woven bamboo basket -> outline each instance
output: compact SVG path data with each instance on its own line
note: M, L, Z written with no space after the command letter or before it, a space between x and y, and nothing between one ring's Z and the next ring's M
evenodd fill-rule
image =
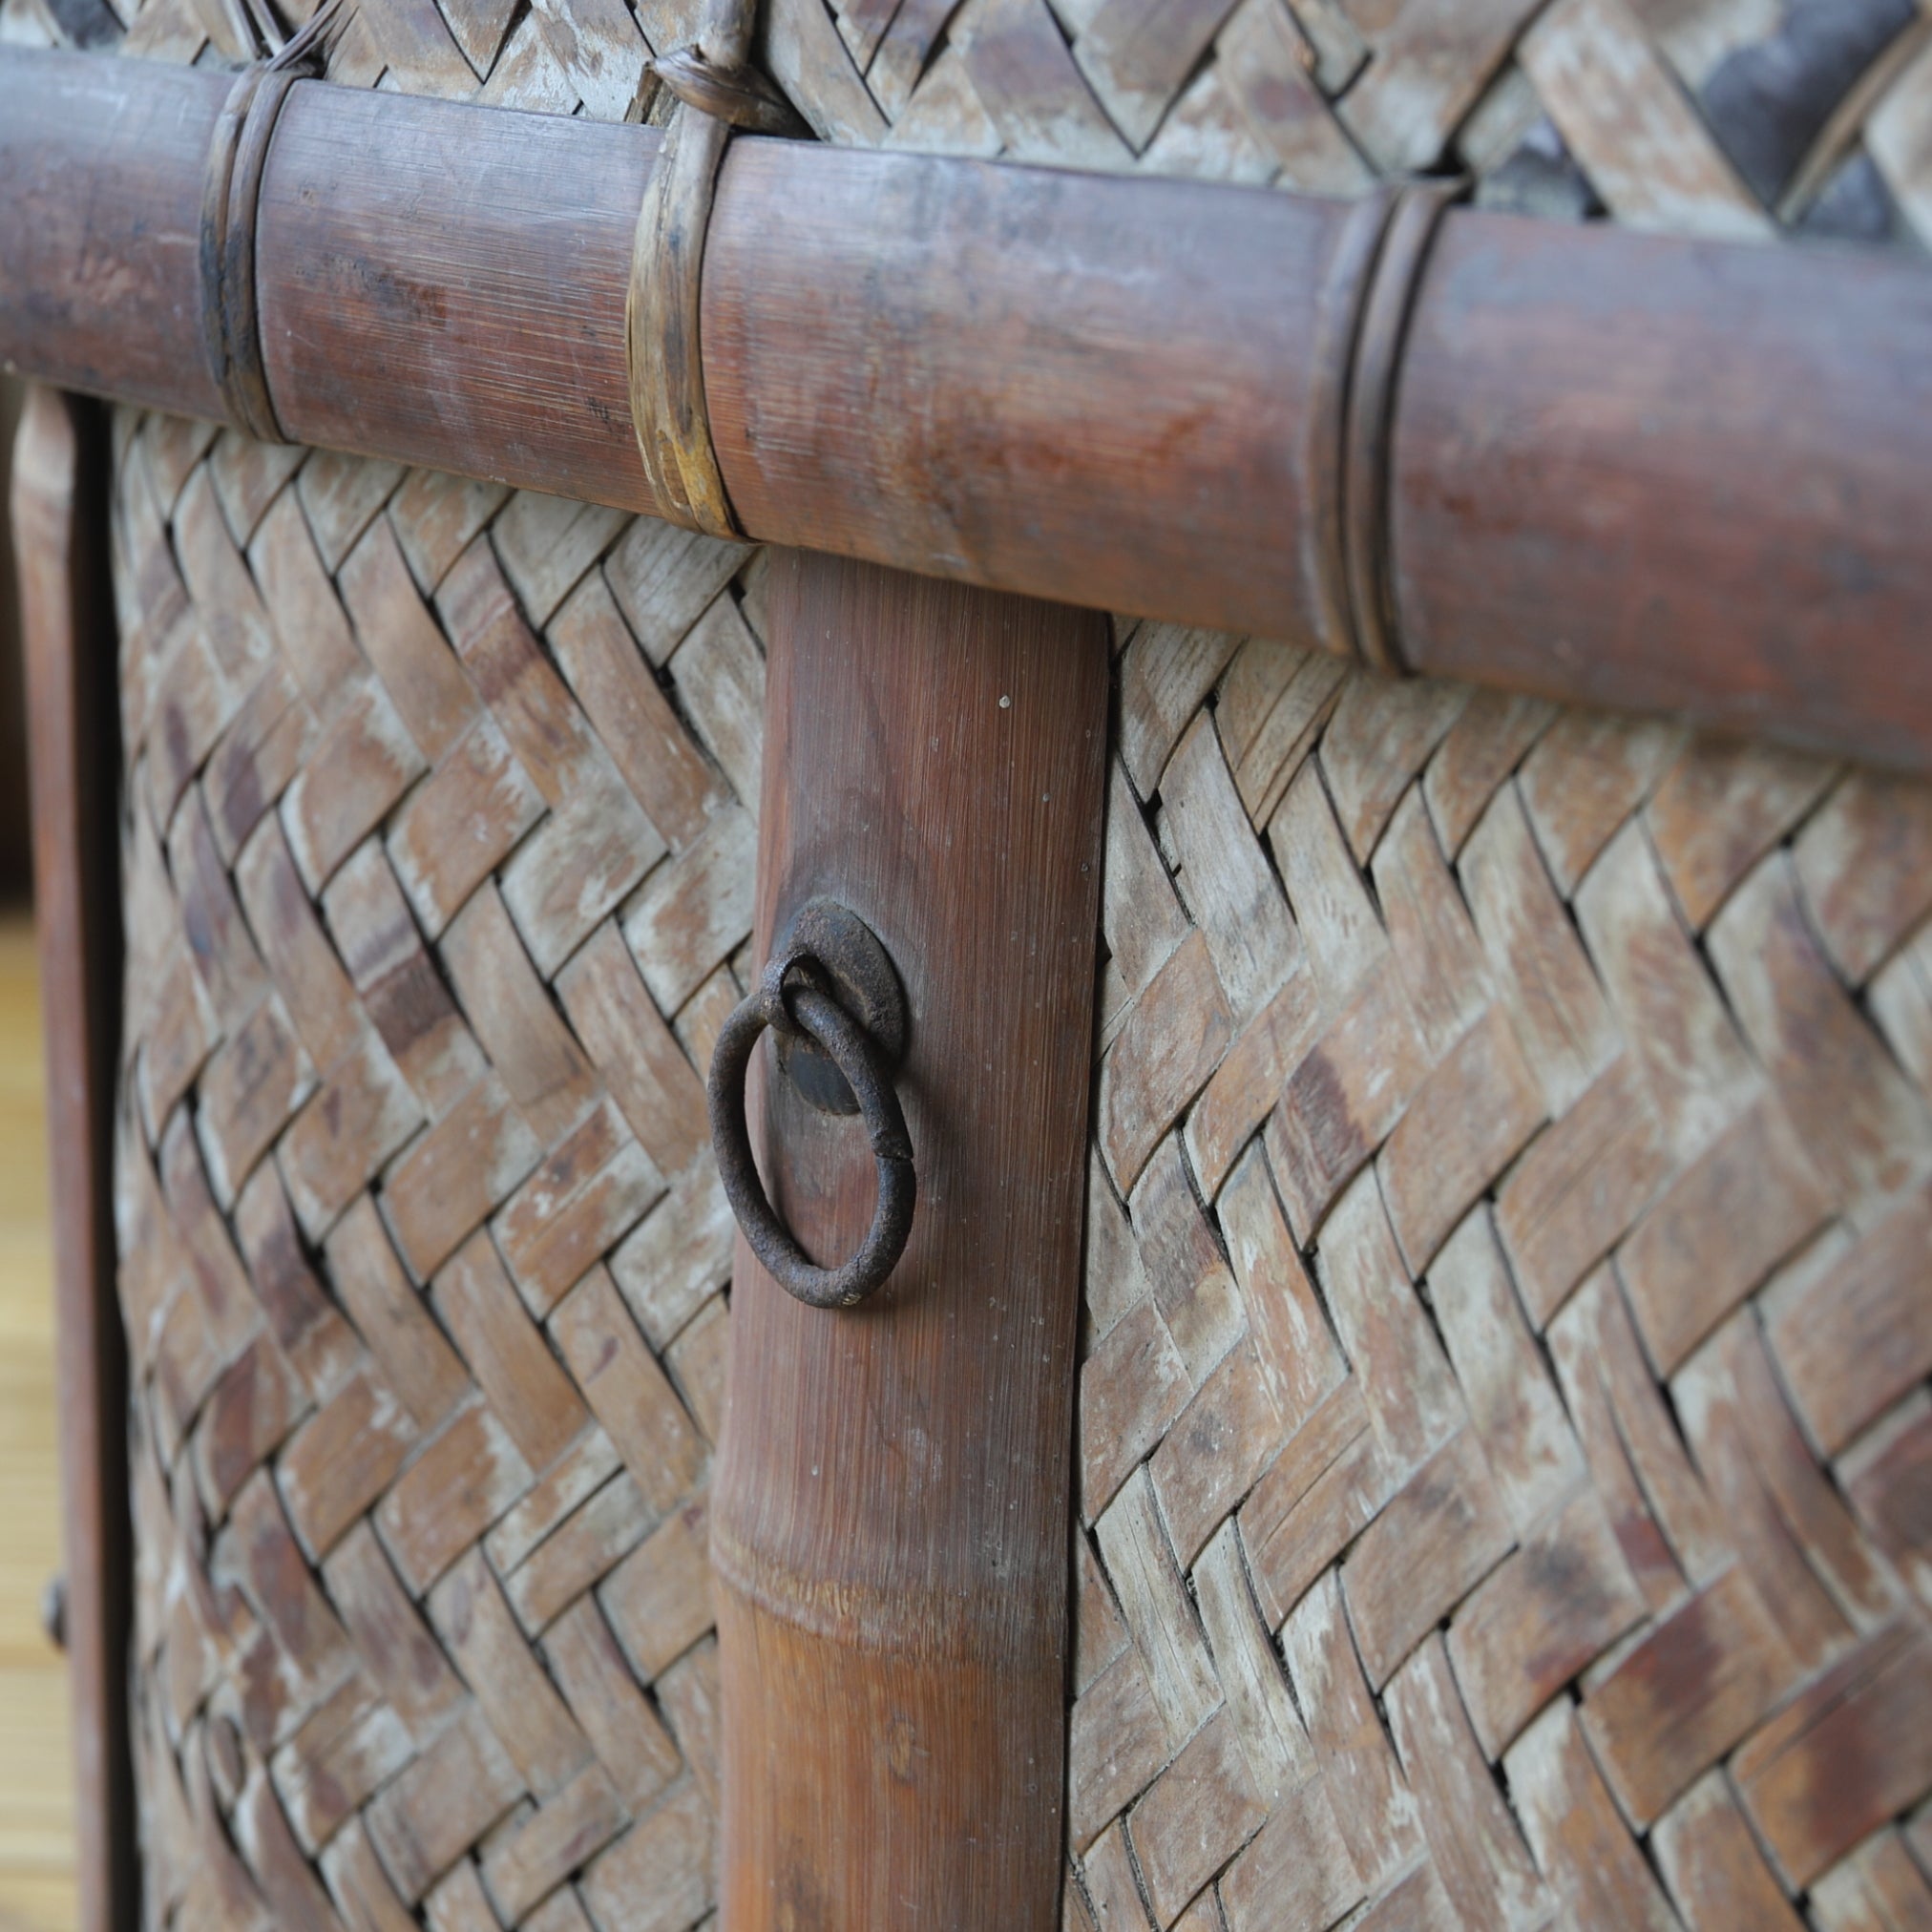
M1071 1554L1077 1631L1066 1704L1066 1932L1598 1932L1932 1925L1932 791L1915 782L1642 721L1351 667L1292 641L1117 620ZM725 1410L733 1228L704 1126L702 1079L722 1023L750 985L768 565L761 552L609 511L121 410L112 446L127 971L115 1199L131 1378L136 1595L132 1702L147 1922L180 1927L678 1932L713 1923L720 1737L705 1499ZM1795 247L1822 235L1912 249L1932 242L1932 24L1907 0L1208 0L771 2L760 60L823 140L1362 194L1382 178L1461 173L1480 206ZM677 0L362 0L329 62L333 81L616 120L633 112L647 55L687 36ZM250 58L253 30L231 0L3 0L0 34L203 64Z

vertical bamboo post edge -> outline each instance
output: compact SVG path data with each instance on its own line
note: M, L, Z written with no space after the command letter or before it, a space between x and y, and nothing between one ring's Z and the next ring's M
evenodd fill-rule
M116 656L107 557L109 452L102 412L49 388L31 391L16 442L10 510L19 566L28 695L37 926L46 1064L66 1596L64 1620L74 1752L75 1840L81 1932L134 1926L137 1914L136 1834L125 1686L131 1619L131 1528L126 1505L125 1354L116 1300L111 1181L115 1067L120 974L114 775L118 768Z

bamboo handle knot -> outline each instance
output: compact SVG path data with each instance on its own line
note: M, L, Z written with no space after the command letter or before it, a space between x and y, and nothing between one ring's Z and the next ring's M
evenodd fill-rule
M351 10L333 0L325 0L307 23L277 52L239 73L217 120L205 168L200 241L201 345L229 420L260 441L285 443L268 388L261 337L256 267L257 216L266 158L281 108L296 80L320 75Z
M808 130L801 116L770 79L758 70L745 65L732 70L714 65L701 46L679 49L651 62L651 70L661 84L683 106L725 123L732 129L793 138L808 137Z
M720 0L693 43L651 61L644 85L660 84L676 101L640 205L625 307L631 412L645 473L661 517L719 537L743 537L719 469L705 400L702 360L700 297L704 242L718 176L730 136L737 129L795 137L808 130L779 90L748 64L755 9L747 0Z

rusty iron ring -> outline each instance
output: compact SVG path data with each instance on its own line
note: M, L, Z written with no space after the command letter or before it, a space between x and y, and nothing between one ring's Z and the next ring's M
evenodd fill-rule
M714 1150L733 1214L761 1264L793 1297L817 1308L850 1308L885 1282L904 1250L912 1226L916 1188L912 1143L887 1062L869 1034L826 992L812 956L794 947L773 958L757 988L736 1008L718 1036L706 1084ZM805 1254L770 1205L754 1162L746 1117L745 1078L752 1050L767 1026L780 1037L808 1037L830 1057L859 1102L877 1167L878 1194L872 1226L858 1251L837 1269L820 1269Z

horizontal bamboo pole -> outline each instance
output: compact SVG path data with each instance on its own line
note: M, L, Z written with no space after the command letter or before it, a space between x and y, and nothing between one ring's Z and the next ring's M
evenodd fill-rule
M1374 605L1401 666L1697 721L1910 767L1932 768L1932 661L1914 634L1932 603L1932 273L1881 256L1692 242L1449 210L1399 286L1361 208L1260 191L743 139L726 155L704 260L702 356L720 466L740 521L752 536L1064 601L1355 649ZM623 319L637 206L659 144L655 133L301 83L283 108L259 196L258 278L268 391L289 436L635 509L652 509L629 422ZM54 383L197 414L220 411L200 352L198 241L203 162L228 76L90 56L0 51L0 359Z

